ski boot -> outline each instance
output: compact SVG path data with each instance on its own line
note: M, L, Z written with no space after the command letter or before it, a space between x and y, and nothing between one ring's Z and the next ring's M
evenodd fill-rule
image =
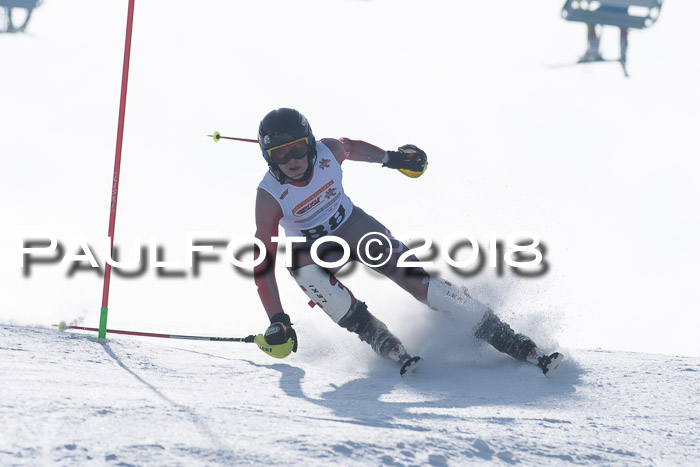
M395 361L401 365L400 372L402 377L412 372L420 363L423 360L417 356L414 357L409 354L398 338L389 331L385 324L372 315L368 310L365 303L359 300L354 302L350 310L338 323L342 327L347 329L352 332L357 334L361 341L368 343L377 354L385 358Z
M544 354L539 348L535 347L534 346L526 358L527 362L535 365L540 368L546 377L551 378L558 369L560 364L564 360L564 356L558 352L555 352L549 355Z
M555 352L550 355L545 355L528 336L521 334L516 334L509 325L503 322L497 317L493 311L489 310L475 332L475 337L484 340L500 351L509 355L518 360L530 363L539 367L545 376L550 377L558 368L564 357L561 353Z

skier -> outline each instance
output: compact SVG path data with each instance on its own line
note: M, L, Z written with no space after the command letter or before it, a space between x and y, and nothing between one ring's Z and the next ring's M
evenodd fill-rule
M339 237L350 245L350 260L358 261L358 246L365 235L376 232L386 235L392 244L393 252L386 263L374 268L432 309L452 313L469 313L478 319L474 334L497 349L519 360L538 365L545 374L557 366L562 358L560 354L545 355L528 336L517 334L485 305L473 299L462 289L417 267L397 267L398 258L407 250L382 224L353 204L343 189L341 164L346 160L378 163L414 178L424 174L428 164L426 153L413 145L403 145L396 151L385 151L366 142L344 138L316 140L307 119L295 109L281 108L269 112L260 123L258 141L269 170L258 187L255 213L257 230L255 235L267 249L265 259L253 272L260 297L271 323L264 334L259 334L255 341L262 350L273 357L282 358L297 350L298 340L290 318L284 311L279 296L274 270L277 243L272 240L281 224L287 236L303 237L305 241L293 244L290 274L309 298L311 306L319 306L337 324L356 334L378 354L400 363L402 374L414 369L420 358L411 356L398 338L388 330L384 323L370 313L365 303L357 298L333 275L341 268L327 269L320 266L312 259L312 246L315 240L328 235ZM328 242L318 247L318 257L329 264L338 260L340 253L336 244ZM370 250L370 257L376 257L378 252Z

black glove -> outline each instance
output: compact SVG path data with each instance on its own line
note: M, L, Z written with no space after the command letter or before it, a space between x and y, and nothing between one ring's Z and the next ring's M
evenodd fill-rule
M389 168L397 169L409 177L415 178L423 174L428 166L427 156L424 151L414 145L408 144L403 146L399 147L397 151L387 151L388 161L382 165Z
M277 345L286 343L289 338L292 338L294 345L292 351L297 353L298 342L296 333L291 324L290 318L285 312L280 312L270 318L271 323L265 332L264 337L266 342L271 345Z

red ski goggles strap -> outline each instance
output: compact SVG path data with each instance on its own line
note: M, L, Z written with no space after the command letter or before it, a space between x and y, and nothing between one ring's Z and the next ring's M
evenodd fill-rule
M268 149L267 153L271 161L279 165L287 164L292 159L300 159L307 156L309 149L309 141L308 136L290 142L285 144Z

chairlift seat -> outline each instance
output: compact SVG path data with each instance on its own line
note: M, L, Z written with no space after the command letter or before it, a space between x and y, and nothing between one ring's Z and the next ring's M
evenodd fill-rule
M616 26L622 29L643 29L650 26L657 20L663 0L567 0L561 12L562 17L568 21L581 22L588 24L592 24Z
M32 9L38 6L37 3L41 0L0 0L0 7L13 8L17 8Z

